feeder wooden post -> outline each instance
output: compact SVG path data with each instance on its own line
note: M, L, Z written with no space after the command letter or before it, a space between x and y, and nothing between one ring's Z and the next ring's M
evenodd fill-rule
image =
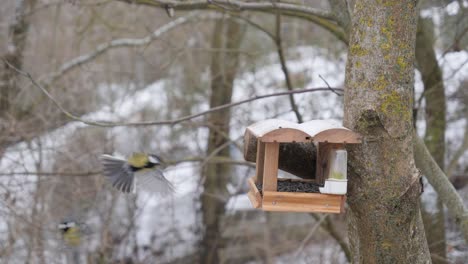
M277 178L278 172L279 150L279 142L266 142L265 145L264 170L263 168L264 173L263 184L263 191L270 191L277 192Z
M328 160L330 151L332 146L328 143L323 142L319 142L317 145L317 153L318 153L316 161L317 162L316 167L316 177L317 182L319 182L323 184L329 168L329 162Z
M261 142L262 141L258 139L257 142L256 165L256 169L255 182L263 183L264 164L265 152L265 143Z

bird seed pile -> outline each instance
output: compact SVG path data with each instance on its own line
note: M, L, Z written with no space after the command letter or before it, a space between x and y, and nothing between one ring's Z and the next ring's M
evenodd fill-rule
M293 192L314 193L319 193L319 185L315 183L311 182L304 182L288 180L278 180L277 185L278 183L278 192ZM262 191L262 183L257 183L256 186L261 193Z

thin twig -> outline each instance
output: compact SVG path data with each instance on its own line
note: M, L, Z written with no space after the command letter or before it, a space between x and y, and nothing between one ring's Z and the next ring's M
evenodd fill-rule
M330 91L330 88L312 88L299 90L287 91L251 97L243 100L214 107L210 109L196 114L190 115L175 119L170 120L154 121L128 122L95 121L83 119L71 113L67 110L41 85L27 72L18 69L2 58L5 63L16 71L21 75L29 79L35 87L39 88L56 106L61 112L71 119L91 126L106 127L133 126L133 127L140 126L172 125L174 125L217 111L254 101L267 98L287 95L323 91ZM332 90L339 91L337 90L343 91L339 88L332 88Z
M303 249L317 229L328 216L327 214L322 214L319 220L315 224L307 235L303 240L300 245L295 252L295 256L297 257Z
M214 158L216 158L216 155L224 149L228 147L235 142L240 139L242 139L242 136L234 140L229 140L225 142L212 151L209 155L205 157L200 165L201 169L202 168Z
M351 262L351 252L349 248L349 246L345 240L341 235L339 231L335 228L335 226L330 217L328 217L324 219L325 220L321 223L321 227L338 243L344 253L346 258L348 262ZM311 213L312 217L318 222L320 218L319 214L315 213Z
M275 41L277 48L278 55L280 60L281 68L285 77L285 80L288 91L293 91L293 87L288 68L287 67L286 61L283 48L282 48L281 25L281 14L278 12L276 16L276 36ZM303 119L302 116L299 111L293 95L294 94L290 94L289 97L290 104L293 111L294 112L299 123L303 123Z
M319 78L322 79L327 86L329 90L330 90L334 93L339 96L342 96L343 94L338 93L336 88L332 88L326 80L320 75L319 74Z
M224 149L229 146L236 141L237 141L243 138L242 136L234 140L230 140L225 142L212 151L212 152L201 161L200 167L202 168L208 163L213 163L212 161L220 156L216 156L218 153ZM206 174L203 174L203 175L198 181L197 189L199 189L203 183L206 179Z

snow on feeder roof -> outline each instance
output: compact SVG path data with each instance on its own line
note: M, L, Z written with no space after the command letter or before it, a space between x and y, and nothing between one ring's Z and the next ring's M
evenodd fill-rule
M344 127L338 122L334 120L313 120L300 124L278 119L270 119L251 124L246 130L246 134L251 134L259 138L264 142L289 142L293 140L297 142L318 142L341 143L360 143L359 134L356 133Z
M254 207L269 211L319 212L334 213L343 213L347 181L346 176L346 152L344 148L345 144L360 144L360 135L344 127L336 121L330 120L314 120L300 124L277 119L270 119L255 123L248 127L244 135L244 155L247 161L255 150L256 175L249 180L250 191L248 195ZM283 165L289 172L304 177L303 171L309 168L303 164L315 162L315 178L311 180L278 179L280 144L282 144ZM299 160L306 160L310 162L296 162ZM332 163L329 158L333 158Z

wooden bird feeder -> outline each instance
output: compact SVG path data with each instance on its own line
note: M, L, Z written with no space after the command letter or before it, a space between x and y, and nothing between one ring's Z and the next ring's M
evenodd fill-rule
M245 142L244 155L248 161L248 153L253 151L254 145L256 149L256 174L248 180L250 190L248 196L254 208L260 208L266 211L305 212L339 213L344 212L344 205L346 198L346 157L345 144L361 144L360 135L342 126L336 122L328 120L315 120L300 124L274 119L270 119L255 123L247 128L244 137ZM309 146L315 150L315 157L291 157L296 151L285 151L281 160L288 159L308 160L315 159L315 172L311 171L307 180L290 179L278 178L280 149L286 148L285 144L299 144L303 146ZM333 164L336 156L344 156L341 166L344 170L344 179L335 181L332 177L337 175L334 169L332 173L330 168ZM317 187L312 191L308 190L307 192L297 189L282 191L278 191L279 186L286 185L309 185ZM300 169L288 168L294 172ZM340 185L337 190L333 184Z

